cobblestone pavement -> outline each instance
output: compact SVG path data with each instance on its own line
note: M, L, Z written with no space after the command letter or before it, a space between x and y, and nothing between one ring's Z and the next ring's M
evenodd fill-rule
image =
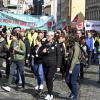
M85 79L81 82L80 91L80 100L100 100L100 84L97 84L98 78L98 73L99 67L97 66L92 65L91 67L90 65L90 69L89 67L85 73Z
M23 89L16 90L15 85L12 85L12 89L10 93L6 92L0 88L0 100L43 100L44 96L46 95L47 91L46 86L44 90L43 89L43 93L42 93L40 98L39 96L34 89L34 87L36 83L35 78L34 78L32 73L29 68L25 68L26 84L26 85L25 89L21 90ZM98 66L95 66L93 65L89 67L85 72L85 76L84 80L81 80L81 82L79 94L79 100L100 100L100 84L97 84L98 78ZM55 79L54 82L54 99L52 100L68 100L67 97L68 96L70 92L67 86L64 81L65 80L61 80L61 76L58 74ZM0 79L0 85L1 85L6 82L6 79L4 78L2 79Z

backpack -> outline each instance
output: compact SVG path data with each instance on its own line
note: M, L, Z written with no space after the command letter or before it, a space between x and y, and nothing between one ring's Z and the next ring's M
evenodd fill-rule
M86 61L87 63L86 58L85 51L82 49L84 48L79 45L80 49L79 57L78 58L80 62L81 63L85 65L86 65Z

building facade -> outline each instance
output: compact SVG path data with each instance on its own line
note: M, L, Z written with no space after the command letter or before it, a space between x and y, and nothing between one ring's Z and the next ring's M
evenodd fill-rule
M67 8L65 7L67 7L66 2L66 0L44 0L47 2L44 2L44 7L45 5L44 10L43 12L49 15L54 16L55 21L57 21L61 19L62 18L63 18L67 17L66 10L67 12Z
M4 7L8 7L7 6L10 1L11 0L3 0L3 3Z
M68 0L58 0L57 4L58 2L57 7L57 17L58 21L59 19L67 17L67 9L68 11L67 6L68 5L66 1Z
M6 6L9 10L9 12L17 13L21 14L24 13L25 10L28 9L28 5L27 0L3 0L3 4L5 8Z
M85 16L85 0L57 0L57 20L62 19L60 18L65 18L65 17L70 19L70 22L73 21L73 20L76 16L77 15L79 14L79 19L84 20Z
M86 15L85 19L88 20L100 20L100 0L86 0Z
M65 5L64 8L66 9L64 11L67 17L70 17L71 21L75 18L76 15L80 13L85 17L85 0L65 0L64 4L63 3L62 8L63 6L64 5Z
M3 4L3 0L0 0L0 8L4 6Z
M71 21L73 21L76 16L77 15L79 16L77 17L81 20L84 20L85 16L85 0L71 0Z
M85 16L85 0L47 0L48 2L46 3L48 3L46 7L45 5L44 14L45 12L49 14L47 15L53 15L55 20L57 21L63 18L69 18L71 23L72 20L73 22L73 20L76 16L77 14L81 15L78 17L83 20L84 20Z

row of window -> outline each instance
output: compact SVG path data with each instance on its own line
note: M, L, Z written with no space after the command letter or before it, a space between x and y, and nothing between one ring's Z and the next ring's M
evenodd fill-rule
M100 7L99 9L91 10L87 10L86 13L86 19L91 20L100 20Z
M96 3L100 3L100 0L86 0L86 5L92 5Z
M65 11L66 9L66 4L64 2L60 4L58 4L58 9L59 13L61 13Z

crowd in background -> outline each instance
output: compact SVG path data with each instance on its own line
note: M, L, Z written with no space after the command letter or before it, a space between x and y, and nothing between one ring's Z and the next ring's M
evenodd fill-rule
M78 79L84 79L84 68L92 67L90 65L96 62L99 66L99 74L98 83L100 83L100 35L91 31L86 32L78 31L71 31L67 32L66 30L44 31L29 29L30 30L23 29L19 27L9 28L7 30L6 26L0 26L0 66L1 68L4 60L6 61L6 71L5 69L6 76L8 80L7 84L4 86L2 86L3 89L9 92L11 90L10 86L13 80L13 77L16 77L15 84L16 82L16 86L19 86L21 82L22 89L23 88L25 88L25 81L24 68L25 66L29 66L31 70L34 74L36 79L37 79L37 84L34 90L38 90L42 91L44 87L44 80L45 80L48 91L48 93L46 97L45 96L45 100L49 100L53 99L53 80L56 72L60 72L62 76L62 79L64 79L68 86L71 92L69 96L70 100L77 100L78 93L77 84ZM0 77L2 77L2 73L0 71Z

